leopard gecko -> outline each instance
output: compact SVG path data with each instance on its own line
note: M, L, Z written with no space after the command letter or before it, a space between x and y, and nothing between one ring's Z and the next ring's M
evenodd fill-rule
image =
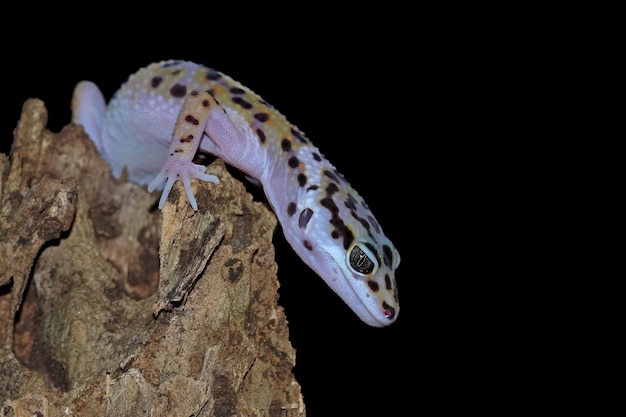
M198 151L210 153L241 171L261 186L281 225L285 238L302 260L322 278L366 324L377 327L389 325L396 320L399 310L395 271L400 262L400 255L385 234L363 199L299 129L287 121L285 117L252 91L221 72L189 61L169 60L148 65L129 77L107 105L99 88L89 80L77 83L72 99L72 122L82 125L102 156L111 166L113 176L119 179L125 167L130 181L149 186L147 190L163 189L158 208L163 207L174 183L180 179L193 210L199 209L189 183L192 178L218 184L217 177L205 173L205 166L191 162Z

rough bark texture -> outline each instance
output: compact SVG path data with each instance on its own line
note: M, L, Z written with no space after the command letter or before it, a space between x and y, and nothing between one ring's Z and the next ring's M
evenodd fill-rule
M254 202L241 183L233 179L218 160L207 170L220 178L220 184L194 183L199 212L192 211L180 186L176 185L163 211L155 209L158 193L148 194L144 187L111 178L109 169L80 127L69 125L56 135L46 130L47 112L41 100L27 100L17 127L10 157L0 153L0 416L305 416L300 387L292 374L296 354L289 342L285 316L277 303L278 282L271 239L276 226L275 217L260 203Z

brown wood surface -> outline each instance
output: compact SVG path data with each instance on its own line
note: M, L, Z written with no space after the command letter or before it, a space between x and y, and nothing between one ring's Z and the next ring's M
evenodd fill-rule
M283 310L277 303L278 284L271 240L277 223L273 214L246 192L244 186L229 175L220 160L210 165L207 172L220 177L220 185L193 182L200 211L192 211L179 183L175 186L163 211L156 209L158 193L149 194L144 187L111 178L109 169L79 126L67 125L58 135L46 130L47 112L41 100L31 99L25 102L10 155L0 154L0 416L305 416L301 390L292 372L295 359Z

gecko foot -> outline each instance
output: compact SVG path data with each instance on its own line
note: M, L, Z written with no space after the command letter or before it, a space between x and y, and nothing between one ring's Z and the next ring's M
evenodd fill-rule
M151 192L158 188L165 180L166 182L159 203L158 208L162 209L175 182L179 180L183 183L188 200L194 211L198 210L197 202L191 189L190 179L197 179L217 184L219 183L219 179L215 176L204 173L206 167L203 165L195 164L191 161L169 158L160 172L157 176L148 186L148 191Z

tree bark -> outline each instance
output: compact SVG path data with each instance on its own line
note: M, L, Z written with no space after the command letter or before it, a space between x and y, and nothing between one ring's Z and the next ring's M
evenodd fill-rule
M156 208L158 193L148 194L144 187L111 177L110 170L80 126L68 125L58 135L46 130L47 112L40 99L27 100L16 129L10 157L0 153L0 408L1 416L305 416L301 390L291 371L296 362L283 310L277 303L278 284L271 240L276 227L275 217L262 203L254 201L242 184L232 178L219 159L208 167L208 173L218 176L221 184L193 183L200 211L191 210L181 185L176 184L163 211Z

